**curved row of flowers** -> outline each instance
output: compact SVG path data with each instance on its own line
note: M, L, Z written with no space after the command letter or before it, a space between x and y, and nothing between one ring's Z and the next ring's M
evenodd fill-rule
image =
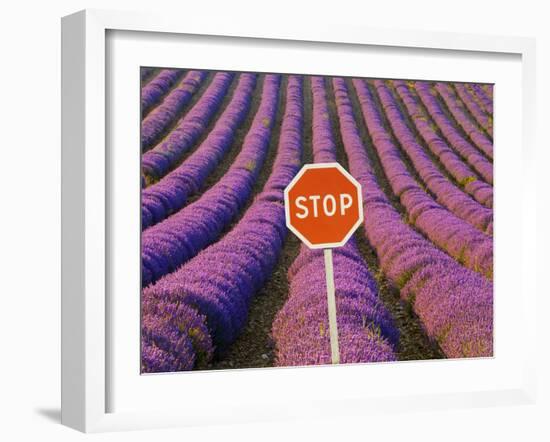
M239 81L230 102L217 121L215 125L204 141L197 148L194 153L175 169L158 182L142 190L142 229L145 229L159 222L180 209L186 204L188 197L200 190L206 179L219 163L232 145L237 130L249 112L253 94L256 84L256 74L241 74Z
M163 69L141 89L141 109L142 117L148 114L149 111L160 102L163 98L183 75L183 71L176 69Z
M467 267L479 272L488 277L492 277L493 268L492 237L481 232L446 209L433 200L410 174L400 155L399 150L392 140L391 135L384 126L382 116L377 107L370 89L364 80L354 79L353 83L357 92L363 116L374 146L379 156L386 176L395 195L399 197L401 203L406 209L409 221L413 224L435 244Z
M142 285L146 286L164 275L173 271L194 256L206 246L217 240L223 231L241 211L251 195L253 186L266 157L277 112L281 79L280 75L266 75L260 105L238 157L224 176L197 200L166 219L142 232Z
M143 153L148 150L155 144L181 111L189 102L207 76L207 71L189 71L180 82L178 86L171 90L161 103L154 109L142 120L141 129L141 147Z
M290 76L287 88L287 102L282 124L277 154L271 174L263 189L240 222L220 241L204 250L200 254L176 271L144 290L144 319L142 323L142 372L161 372L187 370L207 364L215 353L222 354L243 329L248 315L248 307L253 296L263 285L271 273L278 259L286 233L283 199L283 191L297 172L301 163L303 115L302 77ZM272 80L268 75L266 89Z
M475 201L452 184L443 174L417 141L415 135L408 125L394 97L383 81L375 79L374 84L384 112L395 136L402 148L413 163L415 169L430 191L436 196L437 200L459 218L467 222L482 231L486 232L488 225L492 230L493 211Z
M467 88L465 84L457 83L454 87L458 96L462 101L474 119L489 135L491 138L493 135L493 126L492 117L486 113L486 112L477 102L469 88Z
M483 93L492 101L494 98L494 90L493 85L487 84L478 85L478 86Z
M472 196L475 200L489 208L492 208L493 200L493 187L479 179L477 175L454 151L438 133L436 128L422 109L422 107L405 81L399 80L390 80L389 83L395 90L405 106L408 114L416 128L419 134L430 150L439 160L448 172L468 194Z
M346 245L333 251L334 274L340 354L340 359L342 363L389 361L396 359L394 347L397 343L399 334L390 315L378 297L377 285L357 249L352 239ZM274 319L272 333L276 347L276 364L286 366L328 364L331 360L323 250L310 250L302 244L301 252L292 265L288 274L290 285L289 298ZM320 77L312 77L313 105L313 153L315 162L335 162L336 147L329 117L324 79Z
M457 98L450 85L440 82L435 84L435 89L440 94L457 123L461 126L464 131L477 147L490 158L493 159L493 143L472 121L466 113L462 104Z
M431 89L429 82L416 81L414 87L414 89L430 115L436 123L437 127L448 141L450 146L458 152L488 184L493 184L493 165L466 139L461 135L453 123L447 117L436 97L436 92Z
M141 67L140 72L140 77L142 82L148 80L149 78L155 70L155 68L151 67Z
M484 111L491 116L493 116L493 103L492 94L490 97L485 89L481 85L477 84L468 84L468 87L474 96L480 104ZM487 88L492 88L492 86L486 85Z
M333 82L336 98L336 103L344 146L350 166L350 173L362 184L365 219L365 231L369 241L377 253L382 270L400 290L401 297L410 302L429 336L436 341L448 357L468 357L491 356L493 352L493 284L474 271L464 268L403 221L399 213L392 205L380 187L359 133L345 80L335 78Z
M206 130L210 122L219 108L225 96L234 77L233 73L220 72L216 74L212 82L197 102L164 139L152 149L142 154L142 172L149 181L158 180L175 167L185 153L191 149L199 138Z

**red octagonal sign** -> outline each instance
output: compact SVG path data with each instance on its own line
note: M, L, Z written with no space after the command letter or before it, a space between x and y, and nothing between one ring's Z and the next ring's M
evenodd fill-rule
M363 209L360 184L338 163L319 163L305 165L286 188L284 193L285 201L286 224L307 246L313 249L328 248L343 246L363 221Z

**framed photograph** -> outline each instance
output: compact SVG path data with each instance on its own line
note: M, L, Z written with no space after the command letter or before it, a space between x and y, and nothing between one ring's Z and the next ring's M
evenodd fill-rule
M534 400L535 278L524 257L534 252L533 178L528 172L533 163L534 43L531 39L346 27L324 24L301 26L198 19L184 25L170 16L87 10L62 19L62 423L85 432L326 416L330 414L362 415L381 409L389 411L528 403Z

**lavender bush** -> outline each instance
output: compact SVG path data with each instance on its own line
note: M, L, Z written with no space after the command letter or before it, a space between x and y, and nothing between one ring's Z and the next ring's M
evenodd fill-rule
M435 88L443 99L454 118L477 147L490 158L493 159L493 144L472 121L466 113L462 104L456 97L450 85L443 83L436 83Z
M149 150L159 139L166 129L171 124L178 114L189 102L207 75L205 71L190 71L184 76L179 85L172 90L164 99L162 103L154 109L143 119L141 127L141 142L142 152Z
M477 100L475 96L465 84L457 83L454 87L458 96L466 106L466 107L477 123L492 137L493 130L492 123L492 119L491 115L487 114L483 107Z
M219 107L228 89L234 74L230 73L218 73L208 88L195 105L177 124L167 137L153 148L142 155L142 173L151 181L158 180L177 165L183 154L192 148L194 144L205 130Z
M207 137L188 159L158 182L150 186L142 191L142 228L145 229L161 221L184 206L188 197L200 189L208 176L215 168L232 145L236 131L245 118L249 111L256 80L256 74L242 74L231 101Z
M394 193L399 197L401 202L407 211L408 220L427 236L430 240L466 266L491 278L493 266L492 253L492 238L473 227L444 208L431 198L411 175L399 154L399 150L392 140L391 136L384 126L380 113L375 104L373 96L366 82L355 78L353 82L357 91L363 116L386 175Z
M452 184L443 174L417 141L415 135L408 126L392 94L383 81L375 80L374 84L384 111L395 136L413 164L416 171L429 189L435 196L439 202L459 218L469 223L482 231L486 231L488 226L492 224L492 210L478 203Z
M449 143L476 171L488 184L493 184L493 168L491 163L466 139L462 136L454 125L447 117L436 97L436 92L431 89L428 82L415 82L414 87L424 105Z
M418 132L430 150L441 162L445 167L448 172L464 189L468 194L472 196L475 200L489 208L492 208L493 200L493 187L479 179L478 175L461 159L447 143L444 138L439 135L437 126L431 121L429 115L426 114L414 93L409 87L405 81L399 80L393 80L389 83L394 88L404 104Z
M492 283L474 271L464 268L402 220L401 216L392 205L379 185L372 165L358 130L346 83L343 79L333 79L342 138L352 174L362 184L365 219L365 234L379 257L381 269L400 290L401 297L411 303L414 310L421 320L429 336L436 341L448 357L468 357L491 356L493 351L493 324Z
M162 276L175 270L205 247L218 239L222 232L241 211L252 193L252 188L266 157L277 109L281 77L277 75L266 75L261 102L250 129L246 136L240 153L228 172L198 200L159 223L143 231L142 236L142 283L145 287Z
M160 102L163 97L172 87L182 75L182 71L175 69L163 69L150 81L142 88L141 95L141 112L143 117L155 106Z
M492 93L488 93L484 87L478 84L468 84L467 86L484 111L491 116L493 115L493 108ZM484 85L488 88L492 90L492 86Z
M277 261L287 231L285 225L283 198L284 189L297 172L301 164L303 114L301 77L290 76L287 88L287 102L283 119L277 154L271 174L263 189L240 222L221 240L204 250L197 256L175 272L168 275L143 291L143 298L146 305L163 303L174 308L182 308L191 319L187 319L176 334L170 326L170 315L162 313L167 309L158 309L150 314L151 319L144 325L142 333L147 335L151 329L157 330L156 342L160 345L149 346L142 356L142 370L150 372L184 370L192 369L198 361L222 354L236 338L246 323L250 301L269 276ZM277 88L270 91L270 84L278 86L279 79L275 76L266 78L266 95L271 97ZM195 336L195 343L189 340L188 335ZM209 331L204 332L204 323ZM210 341L215 346L213 353Z

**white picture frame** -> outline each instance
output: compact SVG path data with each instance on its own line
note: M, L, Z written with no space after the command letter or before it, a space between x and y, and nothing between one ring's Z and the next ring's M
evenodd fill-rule
M516 403L533 403L535 393L534 355L536 306L535 266L521 265L521 300L517 303L523 313L518 324L523 330L525 352L518 356L522 372L497 388L475 388L470 391L393 395L378 397L338 397L338 393L302 402L274 403L272 407L257 407L252 398L243 394L234 410L207 416L199 406L193 414L180 409L109 411L108 398L111 386L108 375L111 355L107 334L111 314L107 295L108 271L109 213L107 135L106 131L108 87L106 77L108 32L159 33L164 36L186 35L282 42L286 45L302 42L336 45L343 50L348 47L400 48L404 51L418 49L446 52L469 52L481 57L485 54L510 54L521 58L521 128L522 185L521 190L521 256L535 256L535 193L534 168L535 44L533 39L515 37L358 28L322 23L303 24L209 20L199 16L183 24L176 16L94 10L87 10L62 18L62 354L62 423L84 432L208 424L215 415L216 422L242 422L320 416L333 415L336 407L325 407L329 401L338 401L338 414L360 415L375 410L400 410L483 406ZM354 376L361 367L346 367L346 374ZM241 380L249 375L241 371L237 374ZM286 377L292 376L292 370L283 370Z

